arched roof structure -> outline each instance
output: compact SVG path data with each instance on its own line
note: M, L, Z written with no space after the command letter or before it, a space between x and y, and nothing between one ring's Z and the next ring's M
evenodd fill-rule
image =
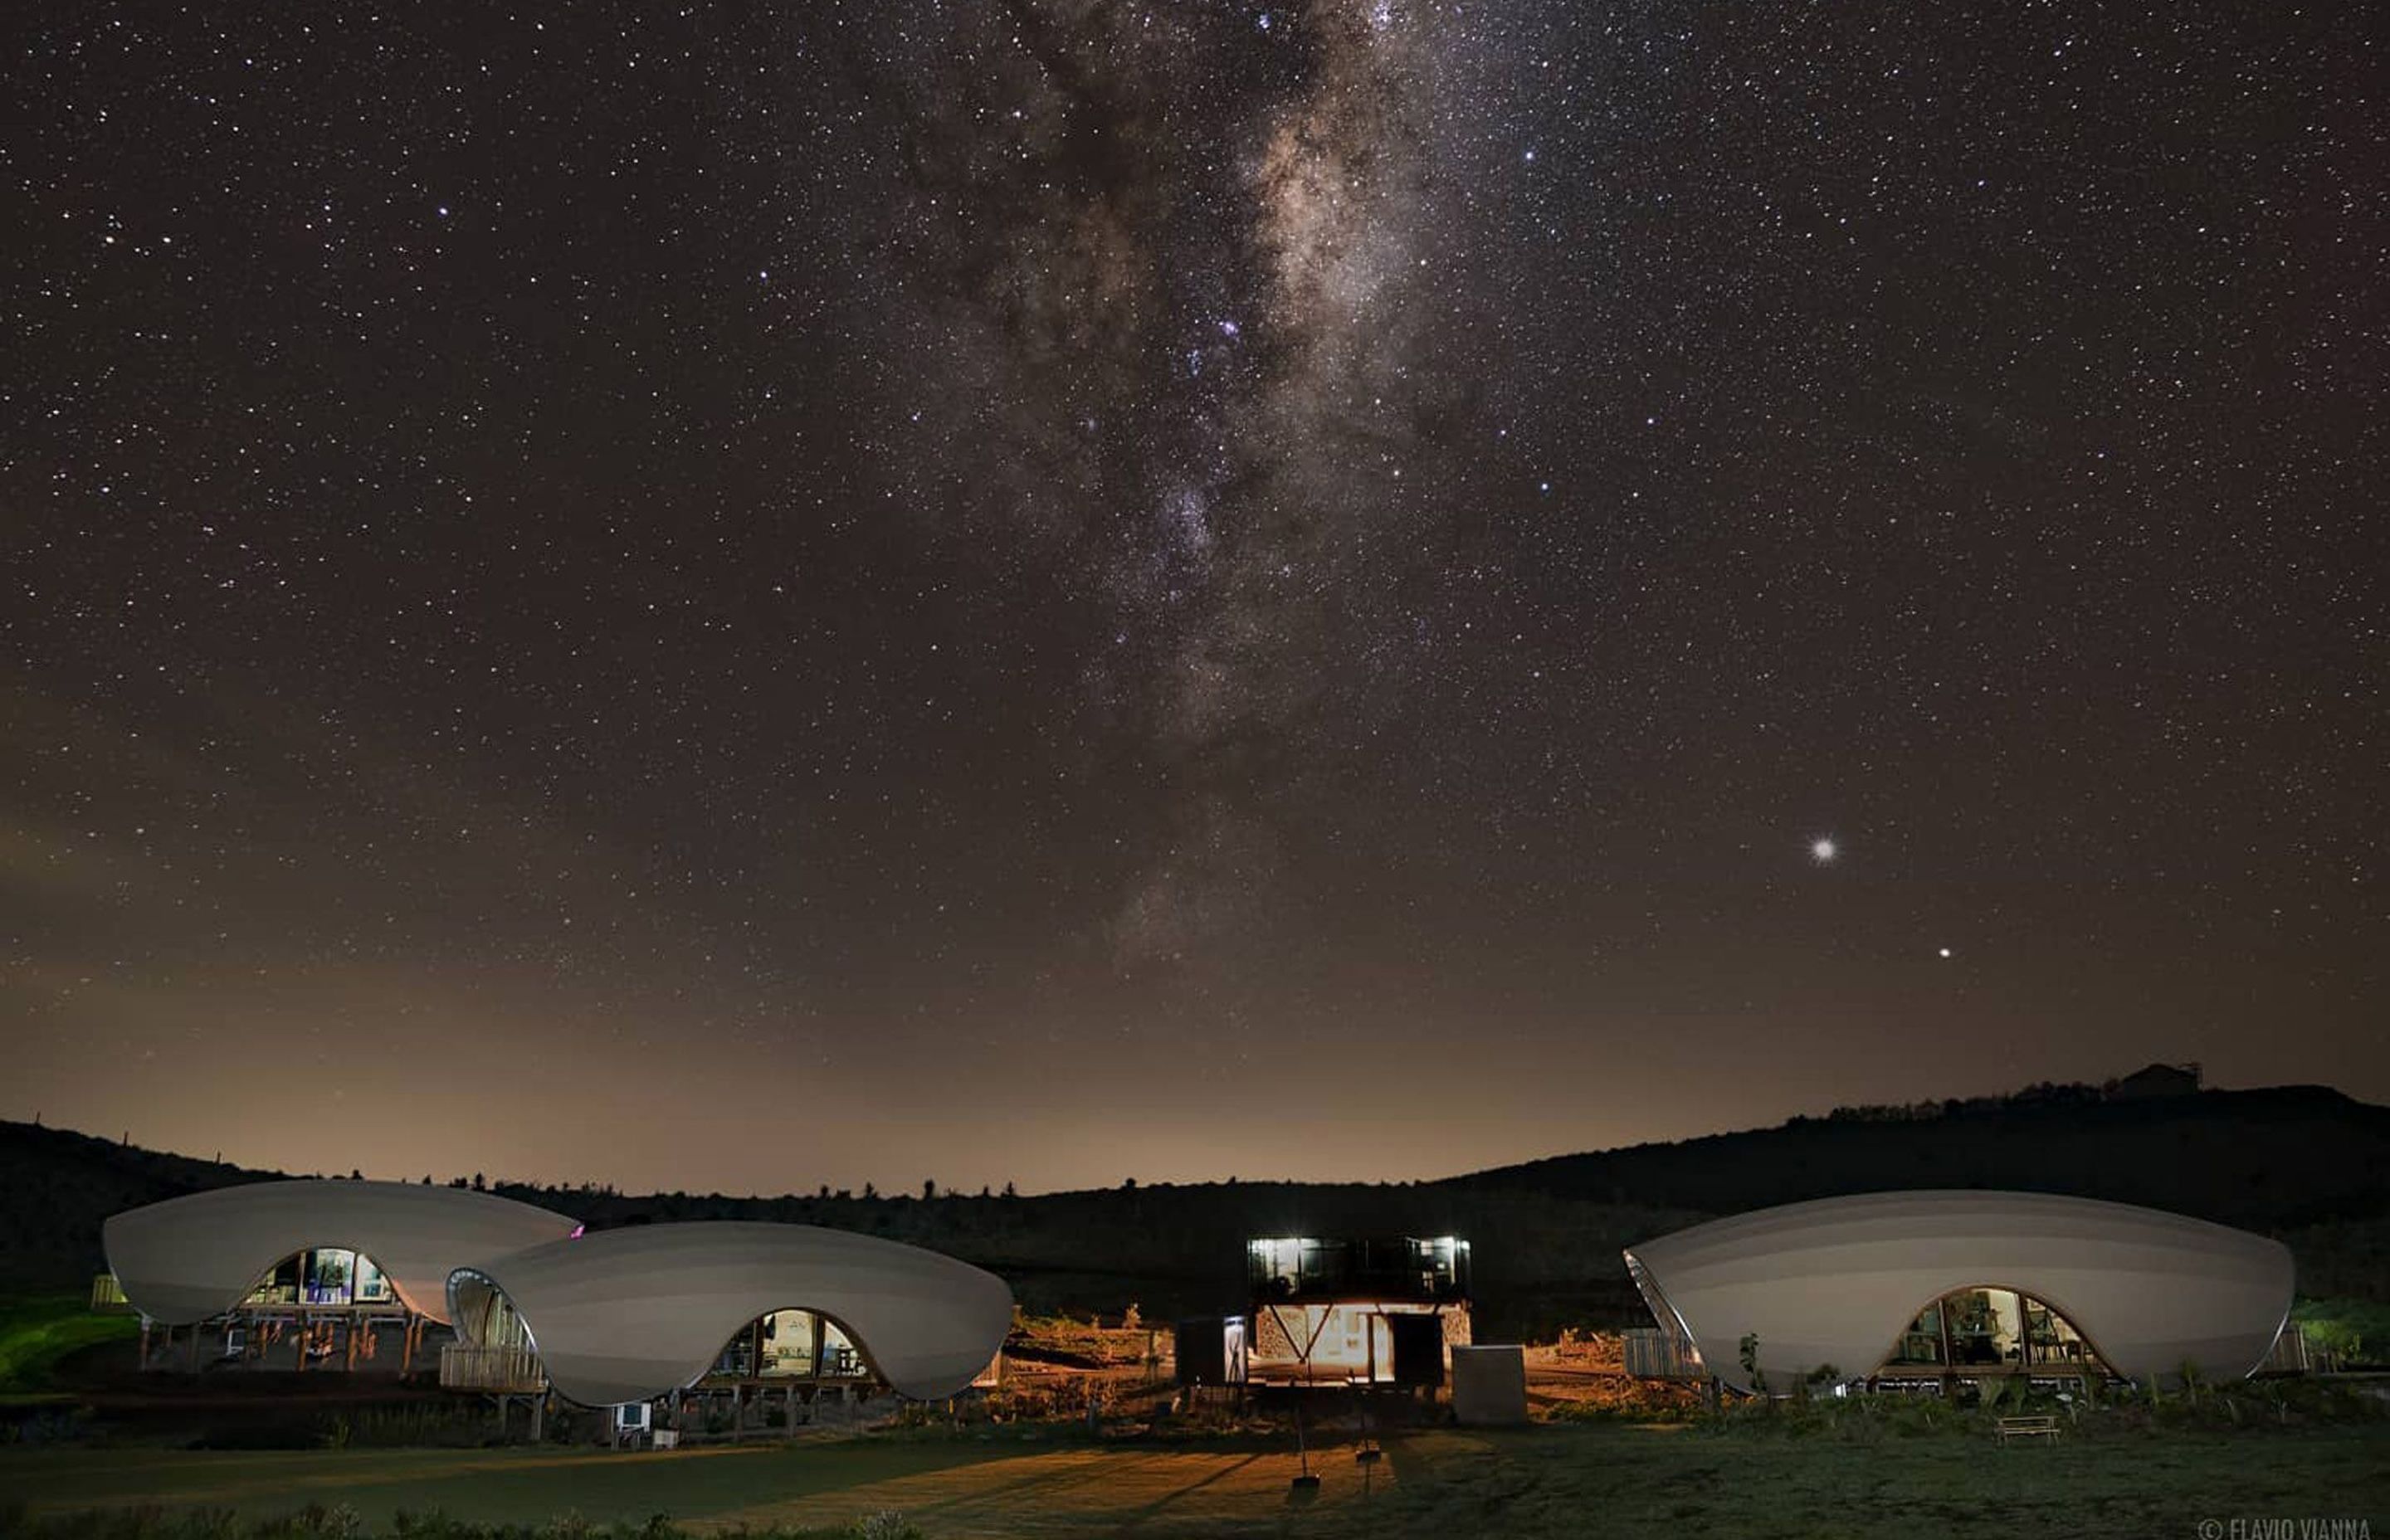
M447 1277L458 1266L566 1237L579 1227L574 1218L484 1192L399 1183L327 1179L301 1179L240 1185L204 1191L113 1215L103 1226L103 1244L111 1269L129 1302L153 1320L180 1326L214 1316L238 1305L275 1264L298 1251L326 1248L351 1249L371 1258L409 1309L445 1322Z
M1795 1203L1706 1223L1628 1248L1625 1261L1662 1324L1681 1327L1711 1372L1745 1392L1754 1388L1741 1362L1744 1339L1754 1338L1754 1366L1778 1391L1829 1365L1844 1380L1866 1376L1886 1361L1902 1329L1940 1295L1974 1286L2022 1290L2059 1311L2116 1371L2136 1379L2173 1377L2186 1362L2210 1376L2242 1376L2264 1361L2291 1308L2294 1273L2289 1251L2275 1241L2196 1219L2125 1204L2047 1194L1957 1190L1880 1193Z
M958 1393L993 1360L1010 1327L1013 1297L1001 1278L957 1260L912 1246L839 1230L769 1223L705 1222L615 1228L530 1249L460 1269L449 1279L450 1309L468 1332L480 1315L473 1293L493 1288L504 1296L526 1329L555 1390L575 1402L597 1406L642 1400L683 1388L704 1375L735 1332L763 1315L782 1309L810 1309L839 1322L880 1377L905 1396L931 1400Z

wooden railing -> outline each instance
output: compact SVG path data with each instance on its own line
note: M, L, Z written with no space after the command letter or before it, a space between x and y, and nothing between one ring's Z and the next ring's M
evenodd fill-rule
M442 1389L504 1393L536 1393L546 1390L546 1379L537 1354L526 1347L487 1347L452 1342L442 1347L439 1380Z

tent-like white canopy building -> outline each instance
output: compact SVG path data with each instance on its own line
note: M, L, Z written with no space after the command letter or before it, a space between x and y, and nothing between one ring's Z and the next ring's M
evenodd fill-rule
M467 1343L502 1346L518 1334L536 1354L556 1392L585 1405L637 1402L688 1387L706 1374L733 1338L763 1318L785 1311L811 1312L835 1322L893 1389L915 1399L937 1399L961 1392L995 1358L1011 1325L1012 1296L1000 1277L937 1252L858 1234L796 1225L709 1221L603 1230L461 1267L448 1280L449 1310Z
M366 1257L408 1310L445 1323L447 1278L457 1267L570 1236L580 1226L573 1218L496 1195L449 1187L355 1180L301 1179L240 1185L197 1193L113 1215L103 1226L103 1244L111 1270L128 1303L156 1322L177 1327L205 1320L238 1306L278 1264L301 1252L332 1248Z
M1691 1343L1705 1370L1738 1389L1782 1392L1810 1377L1845 1381L1880 1375L2079 1374L2100 1365L2130 1379L2172 1379L2188 1364L2207 1377L2241 1377L2265 1362L2294 1303L2292 1255L2276 1241L2199 1220L2128 1205L2048 1194L1956 1190L1881 1193L1801 1202L1703 1224L1628 1249L1625 1262L1663 1328Z

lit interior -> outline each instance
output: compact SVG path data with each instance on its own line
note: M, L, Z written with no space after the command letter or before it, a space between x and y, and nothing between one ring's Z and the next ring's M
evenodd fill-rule
M1921 1370L1956 1373L2045 1370L2075 1373L2104 1367L2082 1334L2054 1306L2019 1290L1997 1288L1970 1288L1950 1291L1926 1305L1903 1331L1881 1371L1889 1375Z
M860 1379L871 1372L857 1343L839 1324L816 1311L786 1309L765 1315L744 1328L726 1344L709 1373L713 1377L732 1379Z
M338 1308L386 1304L396 1300L388 1277L370 1257L351 1249L321 1248L298 1251L276 1264L252 1290L243 1303L250 1308L282 1306L318 1308Z

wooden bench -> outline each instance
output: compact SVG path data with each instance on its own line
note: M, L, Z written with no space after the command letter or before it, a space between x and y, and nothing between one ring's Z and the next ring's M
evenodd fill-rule
M2058 1418L2049 1415L2002 1417L1998 1419L1996 1429L1998 1440L2001 1444L2017 1438L2046 1438L2054 1441L2061 1435Z

